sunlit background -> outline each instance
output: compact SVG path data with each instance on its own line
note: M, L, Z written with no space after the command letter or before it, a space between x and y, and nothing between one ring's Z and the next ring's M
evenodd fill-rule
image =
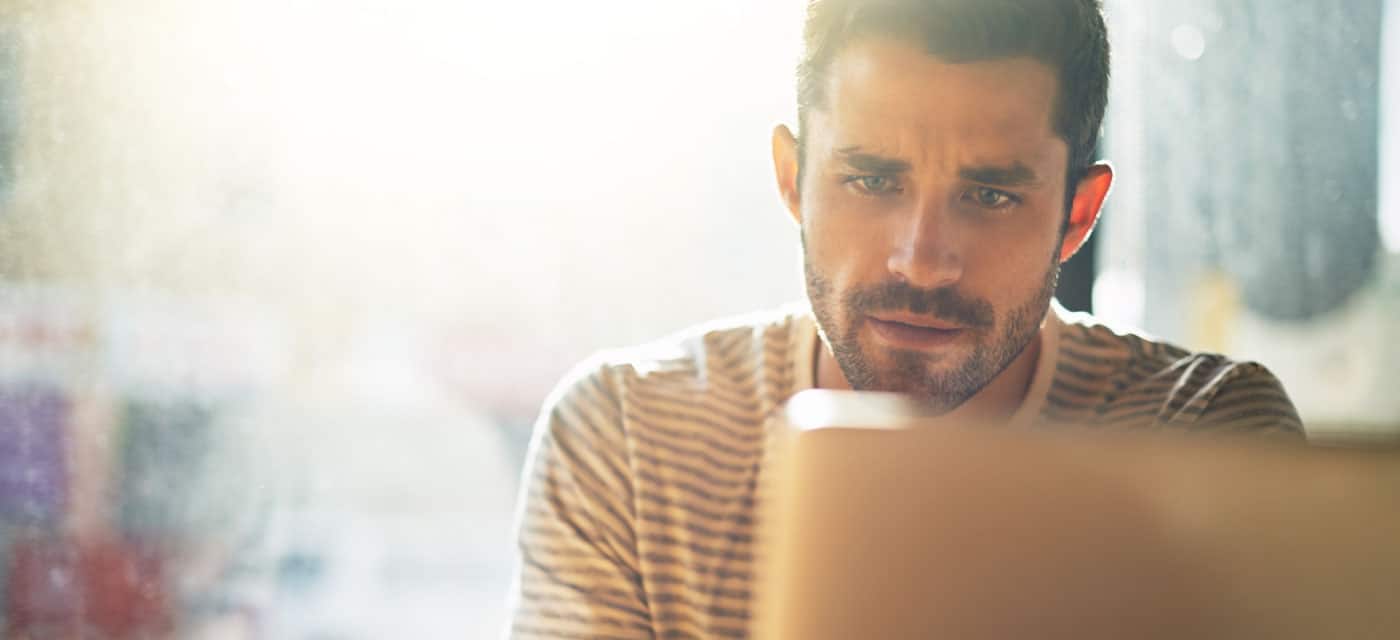
M511 516L529 423L548 389L571 365L599 348L645 341L704 320L801 299L798 238L773 189L767 144L773 124L791 119L802 0L476 2L472 0L6 0L0 4L0 607L10 633L229 638L471 638L495 636L504 624ZM1317 438L1383 437L1400 426L1400 364L1400 127L1382 116L1400 107L1400 52L1380 29L1400 34L1396 13L1371 0L1331 8L1269 0L1111 1L1117 68L1104 150L1122 178L1079 287L1099 314L1191 345L1260 359L1281 375Z

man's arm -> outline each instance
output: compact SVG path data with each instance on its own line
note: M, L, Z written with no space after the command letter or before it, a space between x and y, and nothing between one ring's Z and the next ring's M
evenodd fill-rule
M579 368L549 397L537 422L525 471L517 530L519 553L512 593L510 638L652 638L650 617L637 566L633 490L627 461L625 432L616 389L605 368Z

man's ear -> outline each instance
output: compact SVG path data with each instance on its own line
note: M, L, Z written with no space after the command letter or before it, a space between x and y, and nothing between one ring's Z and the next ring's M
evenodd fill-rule
M780 195L794 221L800 226L802 221L800 204L801 198L799 179L799 163L797 139L786 125L778 125L774 130L772 137L772 150L775 174Z
M1110 164L1101 161L1088 168L1084 176L1076 185L1076 191L1070 206L1068 224L1060 250L1060 263L1066 262L1074 256L1090 236L1098 220L1104 202L1110 192L1114 176L1114 172Z

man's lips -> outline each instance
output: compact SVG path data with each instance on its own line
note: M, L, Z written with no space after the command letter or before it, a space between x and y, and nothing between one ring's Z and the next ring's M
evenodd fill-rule
M963 325L923 315L903 313L879 313L867 315L871 319L884 323L905 325L916 328L944 331L957 331L965 328Z
M904 316L882 315L878 317L874 315L867 316L870 325L879 338L894 347L917 350L929 350L943 347L955 341L965 333L965 328L927 317L915 318Z

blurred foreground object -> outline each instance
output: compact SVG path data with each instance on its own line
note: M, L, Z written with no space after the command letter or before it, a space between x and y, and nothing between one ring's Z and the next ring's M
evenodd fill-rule
M1392 638L1400 627L1400 543L1400 451L1325 449L1265 440L1097 431L1018 431L921 425L917 408L892 395L805 391L792 399L765 486L768 495L759 538L770 552L760 574L755 636L765 638L1336 638Z

